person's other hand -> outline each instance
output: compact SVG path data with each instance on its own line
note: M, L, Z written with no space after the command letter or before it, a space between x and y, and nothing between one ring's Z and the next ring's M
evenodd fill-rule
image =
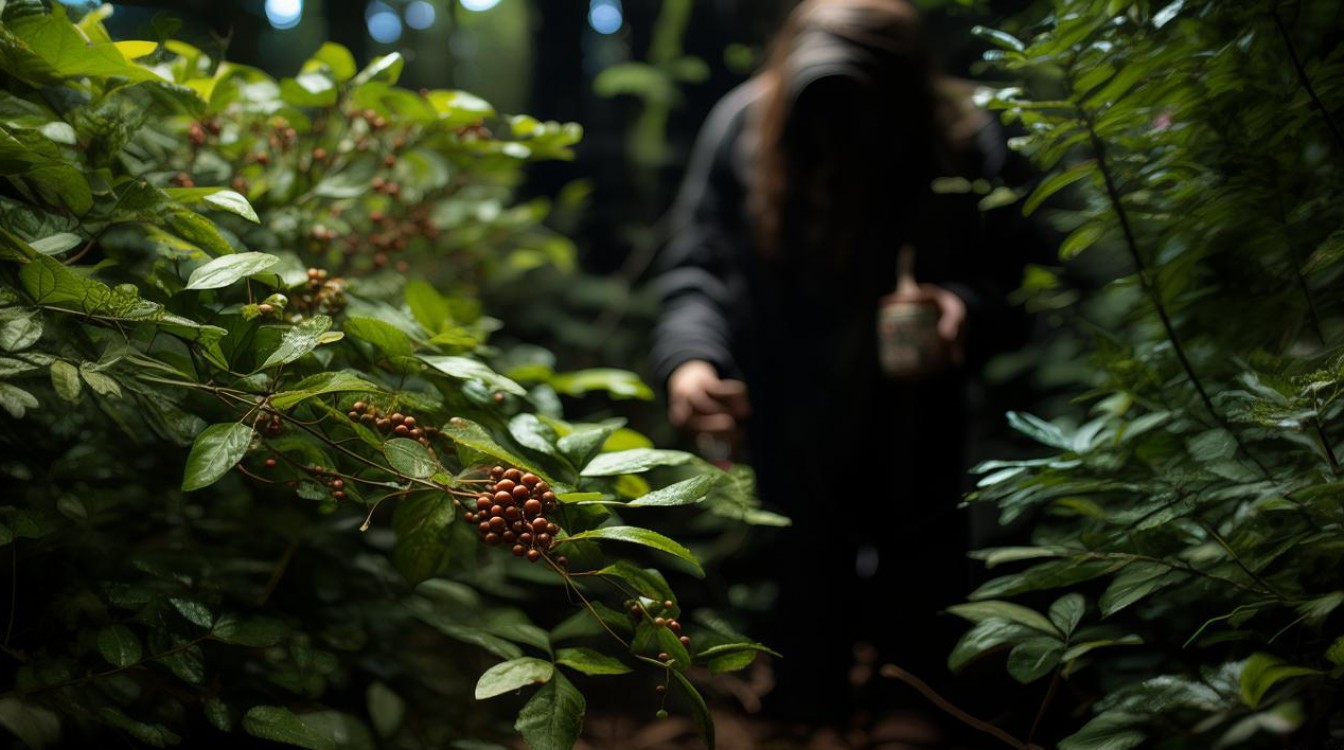
M940 313L938 323L938 335L947 347L952 362L959 365L964 362L965 355L963 343L964 329L967 316L967 308L965 302L961 297L950 291L934 284L920 284L920 290L937 303Z
M720 378L714 366L704 360L690 360L677 367L667 381L669 421L676 427L698 434L706 434L734 442L739 436L742 421L751 413L746 384L741 380Z

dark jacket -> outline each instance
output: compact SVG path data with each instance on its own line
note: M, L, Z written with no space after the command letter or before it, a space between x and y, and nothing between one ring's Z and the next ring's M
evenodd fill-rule
M892 174L887 194L875 197L871 222L860 231L851 256L839 261L804 239L807 217L793 216L777 258L766 258L757 250L746 204L753 147L748 120L761 99L759 85L749 82L729 93L712 111L699 136L670 222L671 236L660 257L661 312L653 333L651 363L655 378L662 383L679 364L695 358L712 362L722 376L745 379L755 412L747 429L750 459L759 471L796 464L802 456L825 455L864 457L890 466L911 416L889 412L901 398L935 399L943 409L936 432L947 451L961 433L961 377L953 376L913 387L884 382L877 365L875 322L878 298L892 291L896 280L896 252L907 241L917 247L915 277L948 288L967 302L968 361L973 369L993 352L1017 344L1025 331L1024 316L1008 304L1008 295L1020 280L1024 260L1037 241L1015 204L987 212L978 210L979 192L934 194L925 181ZM997 125L988 117L972 148L973 177L997 180L1010 158ZM797 510L792 491L762 475L762 498L789 511Z

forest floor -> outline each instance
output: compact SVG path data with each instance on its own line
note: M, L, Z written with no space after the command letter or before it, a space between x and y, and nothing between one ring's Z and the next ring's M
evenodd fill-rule
M711 676L706 673L690 675L706 698L714 723L717 750L986 750L1006 747L988 737L960 727L953 737L945 729L955 723L912 689L908 689L908 705L892 706L876 715L855 711L845 726L812 726L767 719L759 714L762 699L773 684L768 660L760 659L745 672ZM590 714L585 720L584 732L574 750L703 750L705 745L691 716L676 712L665 719L612 714ZM874 680L890 679L871 671L866 678Z

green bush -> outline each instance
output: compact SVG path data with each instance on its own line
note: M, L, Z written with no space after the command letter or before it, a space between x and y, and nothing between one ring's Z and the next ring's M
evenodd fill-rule
M511 196L529 160L569 158L579 127L496 114L488 103L462 91L408 91L394 86L402 61L392 54L358 71L349 51L328 43L291 79L212 59L180 42L112 42L101 23L106 9L72 22L58 3L0 2L0 403L9 417L0 422L0 539L14 589L4 617L0 724L33 748L121 739L154 747L268 740L311 748L490 747L517 732L535 748L568 748L582 730L584 687L612 680L625 697L617 708L652 716L670 696L691 711L712 743L708 713L686 672L742 668L764 647L730 631L712 611L691 621L670 584L704 574L684 544L623 518L685 523L686 514L716 518L716 530L759 515L747 475L723 472L688 454L659 448L615 419L589 423L565 418L564 398L592 393L648 400L651 390L629 371L555 372L553 356L537 346L499 346L490 305L530 306L527 277L541 266L572 266L571 243L545 228L546 202L516 203ZM550 487L530 485L537 505L489 509L496 465L534 474Z
M1017 145L1050 173L1025 202L1029 211L1067 187L1073 196L1061 258L1084 252L1125 269L1097 293L1120 316L1105 324L1071 308L1093 341L1091 390L1071 413L1049 422L1026 414L1009 415L1013 425L1046 449L1039 459L985 462L974 501L995 504L1005 522L1030 518L1032 544L977 553L998 574L952 611L975 624L949 659L955 668L992 652L1007 652L1006 670L1023 683L1040 683L1041 711L1057 734L1028 738L1066 750L1121 750L1125 748L1324 747L1341 741L1339 690L1344 672L1344 492L1339 457L1344 408L1344 213L1344 143L1338 122L1344 108L1344 57L1336 43L1344 24L1344 8L1327 0L1251 3L1178 0L1159 8L1141 1L1058 0L1028 40L987 31L998 48L990 58L1031 85L996 91L989 104L1026 129ZM1056 282L1036 280L1047 294Z

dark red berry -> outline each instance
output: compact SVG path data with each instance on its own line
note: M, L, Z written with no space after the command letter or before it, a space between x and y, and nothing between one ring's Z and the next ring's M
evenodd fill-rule
M536 549L529 549L526 553L527 559L531 562L535 562L540 559L541 553Z
M492 532L484 535L484 542L489 545L494 546L501 543L501 539L499 535Z
M515 556L523 556L527 551L525 547L521 544L517 544L513 546L512 551Z
M530 472L522 475L521 480L524 484L530 487L535 485L542 480L538 477Z
M498 492L507 492L511 493L516 485L514 481L507 479L501 479L496 484L494 489Z
M524 512L534 516L542 512L543 507L541 502L535 499L527 499L523 506Z

